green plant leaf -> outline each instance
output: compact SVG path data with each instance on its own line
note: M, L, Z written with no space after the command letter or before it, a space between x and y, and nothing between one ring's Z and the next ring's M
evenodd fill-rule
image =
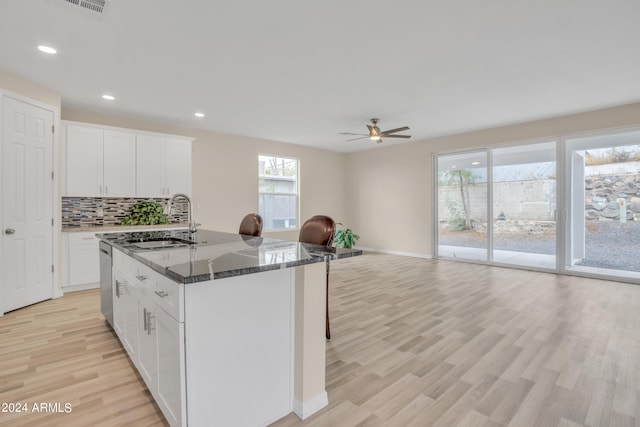
M151 201L139 201L130 207L128 215L121 221L121 224L126 225L145 225L168 224L169 222L163 211L162 206L155 202Z

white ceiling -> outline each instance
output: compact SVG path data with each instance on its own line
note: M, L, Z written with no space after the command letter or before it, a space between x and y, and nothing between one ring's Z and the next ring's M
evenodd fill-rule
M346 152L376 147L370 140L347 142L339 132L366 132L365 125L371 117L379 117L381 130L410 125L410 140L384 140L385 145L404 143L432 137L640 101L640 2L636 0L460 0L329 0L314 2L299 0L109 0L103 16L68 6L61 0L1 0L0 5L0 68L60 92L64 108L81 109L208 130L256 137ZM48 44L58 49L58 54L50 57L36 50L37 44ZM101 100L103 92L117 96L115 103ZM203 120L192 116L196 109L207 114Z

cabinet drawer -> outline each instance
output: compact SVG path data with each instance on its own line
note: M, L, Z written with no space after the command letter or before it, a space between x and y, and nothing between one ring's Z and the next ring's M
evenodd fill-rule
M142 264L125 254L119 250L113 249L113 266L118 269L131 280L140 274L140 268Z
M113 266L121 271L133 285L140 289L143 293L148 294L154 290L155 290L155 275L157 274L152 269L127 255L119 251L113 250Z
M154 302L176 320L180 322L184 321L183 303L184 299L184 286L165 277L143 264L118 250L113 250L113 266L123 273L123 275L143 293L151 297Z
M157 275L155 282L155 289L152 296L157 305L163 309L172 317L179 322L183 322L184 320L183 304L184 298L184 285L182 285L156 273Z

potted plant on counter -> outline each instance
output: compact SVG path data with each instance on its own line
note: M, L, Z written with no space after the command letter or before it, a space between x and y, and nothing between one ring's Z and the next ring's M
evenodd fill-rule
M162 206L158 203L151 201L138 201L133 205L132 205L127 216L121 221L121 225L150 225L167 224L169 223L168 219L164 213Z
M355 234L352 230L348 228L344 228L337 231L334 239L334 243L336 247L341 248L347 248L351 249L355 243L360 237L359 235ZM337 223L337 225L343 226L343 223Z

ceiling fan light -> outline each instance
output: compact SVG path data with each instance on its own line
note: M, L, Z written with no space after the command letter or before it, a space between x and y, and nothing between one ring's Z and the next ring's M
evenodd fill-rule
M378 141L382 138L378 135L373 135L369 137L371 138L370 139L374 141Z

